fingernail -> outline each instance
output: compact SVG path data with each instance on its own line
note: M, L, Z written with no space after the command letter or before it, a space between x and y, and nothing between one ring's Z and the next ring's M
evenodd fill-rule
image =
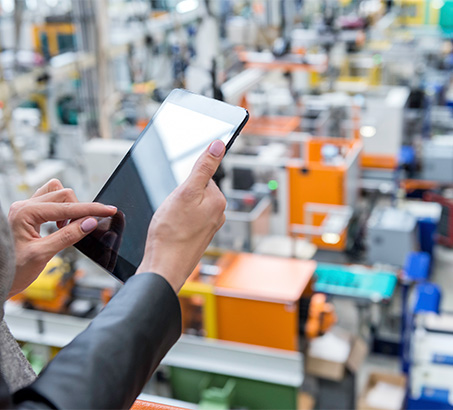
M97 226L97 222L96 219L92 218L88 218L82 222L81 227L82 231L85 233L92 231Z
M223 142L220 140L216 140L210 145L209 150L209 151L213 156L218 157L222 154L223 151L225 146Z
M106 205L107 208L117 211L117 207L110 205Z

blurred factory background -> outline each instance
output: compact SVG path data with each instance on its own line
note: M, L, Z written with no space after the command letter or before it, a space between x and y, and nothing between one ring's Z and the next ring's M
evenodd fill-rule
M0 0L0 204L5 214L12 202L26 198L54 176L75 191L80 200L91 201L170 91L179 87L246 107L252 117L223 162L222 190L228 199L227 221L214 239L202 261L180 293L184 333L145 388L141 399L189 409L453 409L453 136L453 0ZM6 304L6 321L37 372L82 329L118 289L120 284L74 249L54 257L35 284Z

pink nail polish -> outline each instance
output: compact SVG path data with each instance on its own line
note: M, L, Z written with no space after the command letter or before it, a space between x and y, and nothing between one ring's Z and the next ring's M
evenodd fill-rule
M216 140L210 145L209 150L209 151L213 156L218 157L222 154L223 151L225 146L223 142L220 140Z
M97 223L96 219L92 218L88 218L82 222L81 227L82 231L85 233L89 232L96 228L97 224Z

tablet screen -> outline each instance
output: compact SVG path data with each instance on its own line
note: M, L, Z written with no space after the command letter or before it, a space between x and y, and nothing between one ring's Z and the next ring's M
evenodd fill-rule
M94 201L117 206L118 212L114 217L101 219L96 230L76 244L77 248L122 281L134 274L143 257L149 223L154 212L171 192L186 179L199 156L214 139L221 139L227 144L238 128L238 124L233 124L167 100L165 101L158 112L120 164ZM215 102L229 107L227 104Z
M234 125L212 117L193 111L170 102L168 102L158 116L154 122L153 127L161 139L165 151L178 184L184 182L202 151L208 147L209 143L216 139L221 139L226 144L234 131ZM190 127L186 126L190 123Z

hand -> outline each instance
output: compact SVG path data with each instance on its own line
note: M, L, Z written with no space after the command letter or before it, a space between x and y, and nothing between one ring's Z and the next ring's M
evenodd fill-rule
M94 217L107 217L116 214L116 208L97 203L79 203L72 189L64 189L60 181L53 179L41 188L28 200L13 203L10 209L8 217L15 243L16 261L16 272L9 298L27 288L40 274L50 259L62 250L76 243L97 227L98 223ZM56 221L60 230L44 237L40 236L40 226L47 221ZM68 220L73 221L67 225Z
M146 272L152 272L162 275L178 293L185 281L195 268L214 235L223 224L225 220L226 199L211 178L217 169L225 153L225 147L222 141L217 140L201 155L187 180L172 193L163 203L155 213L150 224L143 260L138 268L137 273Z

